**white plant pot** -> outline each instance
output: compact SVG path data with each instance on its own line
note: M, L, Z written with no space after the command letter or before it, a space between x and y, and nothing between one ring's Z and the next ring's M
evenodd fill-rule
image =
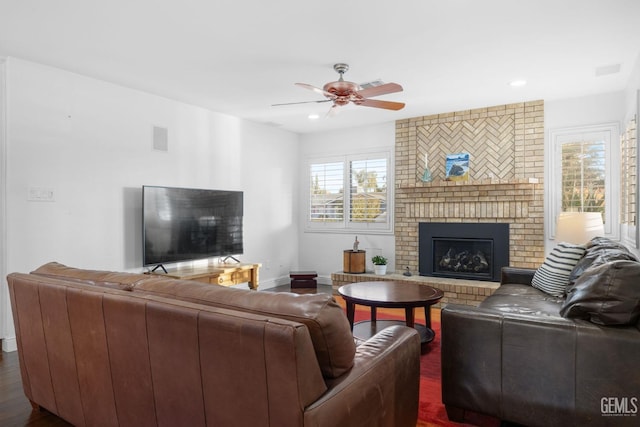
M386 274L387 266L388 265L374 265L374 273L377 275L384 275Z

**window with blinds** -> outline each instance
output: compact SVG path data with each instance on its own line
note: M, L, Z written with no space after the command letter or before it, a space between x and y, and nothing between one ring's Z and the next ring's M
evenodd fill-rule
M309 220L313 222L342 222L344 218L344 162L329 162L323 163L311 164L310 171L310 193Z
M599 212L602 216L606 237L620 239L620 195L621 188L620 171L620 132L617 123L551 130L550 134L551 148L547 155L549 166L549 212L546 216L550 239L554 239L556 221L560 213L568 211L581 212Z
M606 176L605 159L605 140L590 140L586 141L569 142L562 144L562 211L598 212L605 214L605 180Z
M356 160L350 162L350 175L351 179L350 194L349 218L351 222L361 223L378 222L385 222L387 210L387 187L386 183L387 173L387 158L378 158L380 159Z
M392 232L392 221L390 217L390 199L388 178L390 173L391 152L341 156L339 161L334 158L327 161L312 160L309 164L309 198L307 224L308 230L337 230L341 229L351 231L359 230L385 232Z

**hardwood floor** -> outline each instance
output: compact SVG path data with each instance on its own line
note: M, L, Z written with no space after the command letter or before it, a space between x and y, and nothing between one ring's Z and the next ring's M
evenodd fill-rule
M1 352L0 357L0 427L15 427L30 426L34 427L53 426L70 426L72 425L45 410L33 410L23 391L17 352ZM300 293L314 293L318 292L333 293L330 285L318 285L317 289L292 289L287 285L276 288L266 289L264 291L280 292L289 291ZM435 320L439 320L439 310L434 309L431 316ZM424 320L424 316L419 314L421 310L416 311L416 321ZM343 305L341 298L337 296L337 300Z
M37 426L69 426L71 425L58 417L44 410L33 410L31 405L25 396L23 391L17 352L2 352L0 355L0 426L6 427Z

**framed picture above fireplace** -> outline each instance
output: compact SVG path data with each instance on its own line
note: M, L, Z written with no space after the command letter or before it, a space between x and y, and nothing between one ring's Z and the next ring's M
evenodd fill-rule
M468 181L469 177L469 163L470 157L469 153L458 153L456 154L450 154L446 156L445 165L445 176L447 181Z

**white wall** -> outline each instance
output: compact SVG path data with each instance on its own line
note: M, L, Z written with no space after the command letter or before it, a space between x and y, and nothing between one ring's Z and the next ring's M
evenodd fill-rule
M630 74L629 83L624 91L560 100L545 101L545 153L551 153L549 131L556 129L607 123L617 123L621 132L625 129L628 121L639 113L640 107L638 93L640 89L640 56L639 56ZM550 184L548 167L550 162L545 161L545 203L549 204ZM624 244L633 249L633 242L629 240L628 236L634 234L634 230L628 230L622 226L620 233ZM553 243L546 234L545 239L547 253L553 248ZM546 218L547 230L553 218ZM619 199L619 194L612 195ZM620 164L614 161L614 165Z
M7 204L6 271L28 272L49 261L56 261L76 267L142 272L141 225L141 186L145 184L237 190L244 191L245 210L244 223L245 252L240 260L265 263L260 273L261 287L272 286L298 264L297 183L298 135L90 78L10 57L7 66L7 135L6 200ZM154 125L169 128L169 152L152 150L152 130ZM27 201L29 188L54 189L54 202ZM13 324L3 327L4 338L12 335ZM6 301L2 309L4 319L9 306ZM5 297L8 288L1 286Z
M553 151L551 145L550 131L559 129L613 123L617 124L619 129L623 129L623 121L627 113L624 91L561 100L545 101L545 214L545 249L547 253L553 248L555 242L550 240L549 229L554 220L551 216L548 208L552 195L550 188L551 183L549 178L550 172L551 158ZM619 183L619 148L612 152L614 175L614 181ZM619 185L613 185L613 198L620 200ZM614 233L619 236L619 230ZM618 141L614 141L618 147Z
M6 199L5 195L6 185L6 128L5 124L6 114L5 78L6 72L6 62L4 58L0 58L0 338L9 337L14 336L12 315L9 309L10 304L8 292L5 285L6 269ZM15 339L12 339L10 345L6 347L8 349L14 349L16 346ZM3 350L5 349L5 339L3 342Z
M625 114L625 108L624 93L623 91L609 93L568 99L545 101L545 142L548 143L548 131L554 129L616 122L620 124Z
M640 55L639 55L631 72L631 76L628 84L625 90L625 106L627 113L624 119L625 124L635 116L636 118L636 122L640 121L638 116L640 115Z
M7 123L4 131L0 119L0 173L4 172L2 188L6 190L6 237L1 235L8 250L0 255L5 262L0 291L0 318L4 349L9 348L13 331L4 272L27 271L53 259L80 268L141 271L141 185L147 184L242 190L245 194L245 254L242 259L251 262L262 262L261 288L283 283L290 269L317 270L323 282L329 283L330 273L342 270L343 251L352 247L355 233L311 233L304 230L305 209L302 203L307 183L306 159L310 156L340 154L395 146L395 123L300 136L134 90L21 60L10 58L7 67ZM633 95L640 87L640 67L637 63L628 89L624 92L545 102L545 131L547 140L549 129L624 120L633 115ZM393 235L359 234L360 248L380 251L390 259L389 271L401 270L404 266L395 266L395 239ZM169 128L169 153L152 150L152 129L155 125ZM56 202L27 202L29 187L53 188ZM2 152L2 132L6 132L6 153Z
M308 177L306 167L306 160L310 157L338 154L348 154L380 148L395 148L395 122L390 122L378 125L348 129L336 131L301 135L300 158L300 189L299 200L306 200ZM343 269L343 251L352 248L356 233L352 232L344 233L309 232L305 230L305 217L307 212L301 201L300 217L299 262L301 270L314 270L318 272L320 283L330 283L330 274ZM359 248L367 251L367 269L372 271L371 256L378 251L389 259L388 272L395 271L395 237L390 234L373 234L357 233L360 244ZM393 177L393 169L388 174ZM342 113L348 115L348 110Z

